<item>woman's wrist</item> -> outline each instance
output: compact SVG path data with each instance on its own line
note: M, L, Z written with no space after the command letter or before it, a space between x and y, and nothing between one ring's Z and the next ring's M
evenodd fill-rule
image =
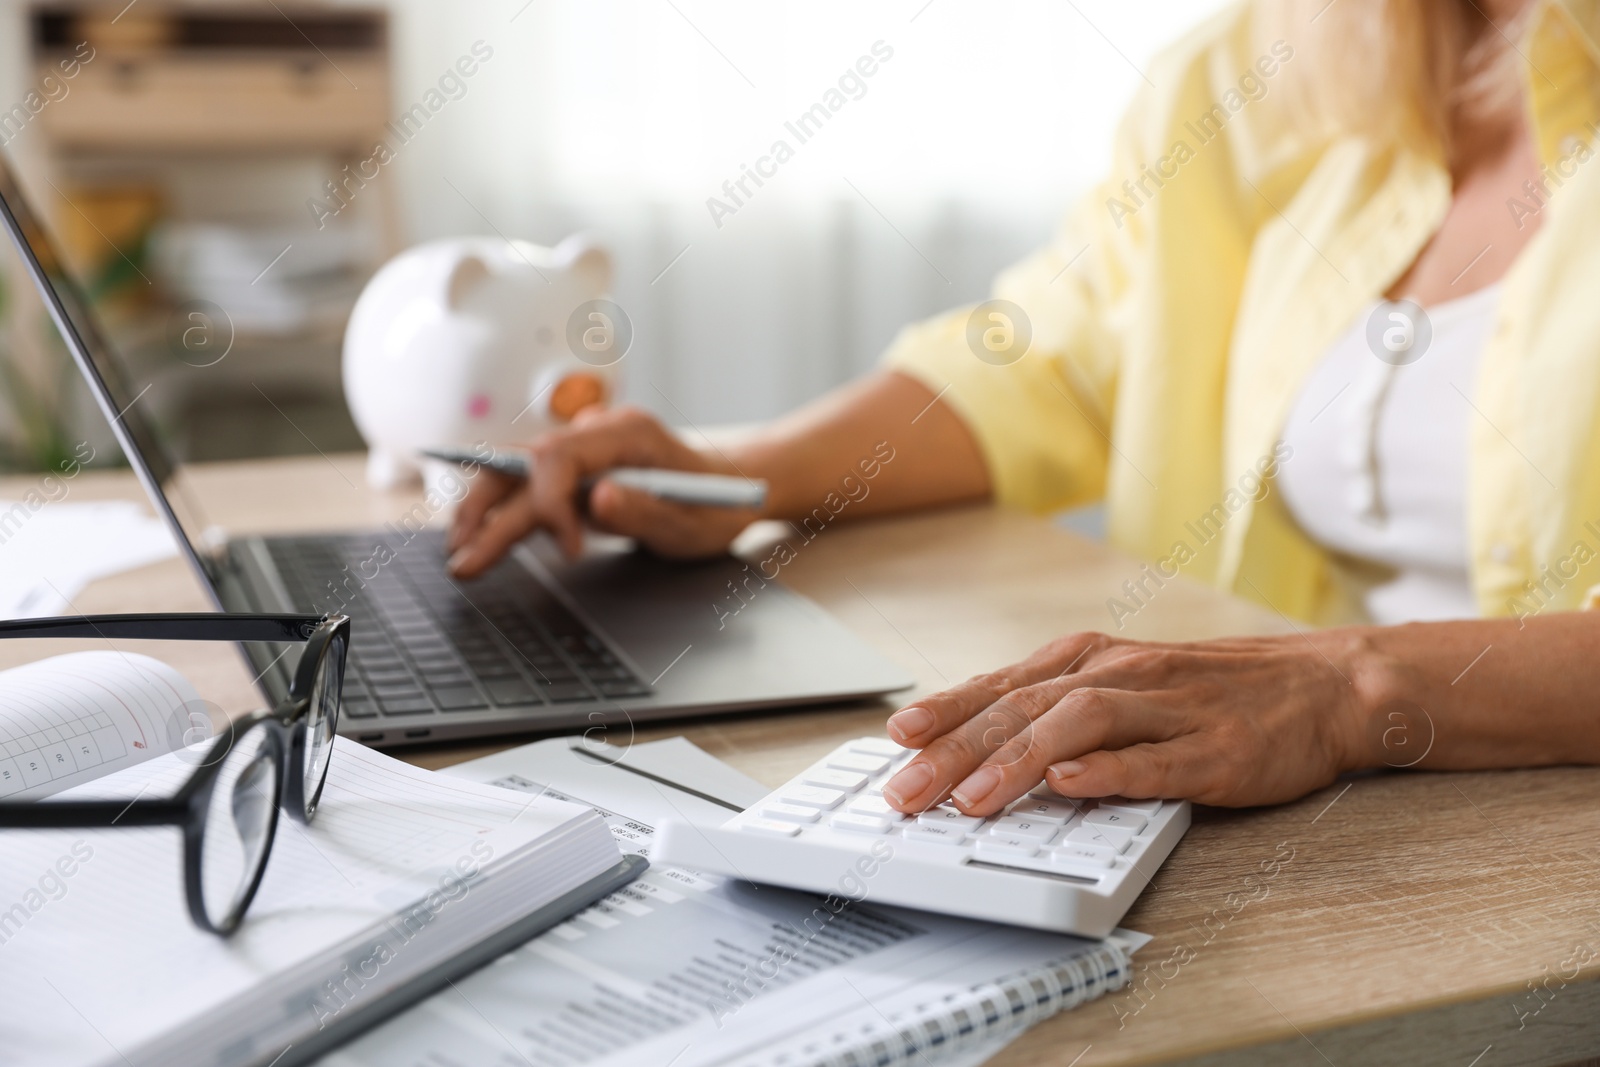
M1409 766L1420 760L1431 740L1432 726L1420 701L1422 681L1414 666L1415 659L1402 652L1415 638L1418 626L1362 627L1336 631L1344 638L1339 667L1348 680L1348 697L1340 725L1342 770L1348 771Z
M764 519L777 517L773 504L779 493L778 481L754 439L761 432L757 430L734 439L696 445L693 450L698 453L708 472L735 477L765 480L768 485L768 491L758 517Z

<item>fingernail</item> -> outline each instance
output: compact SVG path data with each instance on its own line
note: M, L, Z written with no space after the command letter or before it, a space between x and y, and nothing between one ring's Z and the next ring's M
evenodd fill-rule
M903 805L924 791L934 778L933 768L926 762L913 762L903 769L885 784L883 792L893 805Z
M1065 778L1082 774L1086 767L1081 761L1066 761L1050 766L1047 770L1047 775L1054 778Z
M919 736L934 724L934 717L931 711L922 707L908 707L894 714L887 721L887 730L896 741L903 744L911 737Z
M456 574L467 561L471 555L470 551L464 547L455 551L447 560L447 570L452 574Z
M969 807L980 802L994 790L1001 780L1002 775L999 769L991 766L985 766L980 768L957 786L952 795L961 805Z

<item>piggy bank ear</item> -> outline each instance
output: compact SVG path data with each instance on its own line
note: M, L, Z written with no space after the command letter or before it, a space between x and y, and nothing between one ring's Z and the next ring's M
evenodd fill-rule
M451 310L461 310L472 292L490 277L491 272L487 264L475 255L467 255L457 262L450 274L446 284L446 303Z
M590 292L601 293L609 291L613 274L611 257L608 252L584 235L574 235L562 241L555 249L555 257L558 264L578 278Z

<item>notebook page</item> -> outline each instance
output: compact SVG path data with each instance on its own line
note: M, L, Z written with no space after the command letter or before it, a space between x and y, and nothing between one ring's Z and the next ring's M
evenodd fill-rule
M432 894L439 908L471 908L473 882L462 878L456 863L468 858L488 872L540 838L590 816L580 807L435 776L339 738L319 814L311 828L282 816L264 882L240 933L225 941L195 928L184 911L180 832L167 828L102 831L0 831L0 1036L0 1063L69 1065L117 1061L157 1036L215 1011L217 1004L265 988L260 983L311 964ZM175 752L74 792L74 796L127 796L144 786L150 794L171 793L190 770ZM274 1010L279 1002L268 996L262 1009Z
M822 1061L857 1039L875 1039L904 1021L937 1018L976 985L1099 952L1099 942L873 905L869 888L863 905L818 919L818 897L675 867L653 866L635 881L564 923L324 1058L317 1067L708 1067L788 1058L787 1067ZM656 823L665 818L719 818L722 809L644 778L573 755L564 739L525 746L446 771L524 792L591 804L603 816L622 850L649 855ZM716 769L711 757L689 745L676 745L677 760L639 763L669 779L701 785ZM747 790L724 789L735 802L765 794L753 781ZM659 742L630 750L627 761L646 756ZM830 1047L819 1055L810 1045L820 1037ZM906 1062L931 1064L922 1053Z
M37 799L87 782L177 748L197 736L210 736L208 708L190 683L173 668L148 656L107 650L93 650L59 656L0 672L0 799Z

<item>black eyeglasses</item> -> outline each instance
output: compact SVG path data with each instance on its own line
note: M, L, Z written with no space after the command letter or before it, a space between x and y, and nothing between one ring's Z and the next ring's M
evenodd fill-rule
M280 806L304 824L313 819L326 777L339 715L351 620L344 616L223 614L216 613L84 616L0 622L0 638L80 638L305 643L287 698L274 709L260 709L229 723L209 746L179 750L193 754L196 770L172 798L127 801L49 800L38 802L0 802L0 828L31 828L179 826L184 834L184 878L189 913L197 926L225 937L237 929L261 881L274 838Z

